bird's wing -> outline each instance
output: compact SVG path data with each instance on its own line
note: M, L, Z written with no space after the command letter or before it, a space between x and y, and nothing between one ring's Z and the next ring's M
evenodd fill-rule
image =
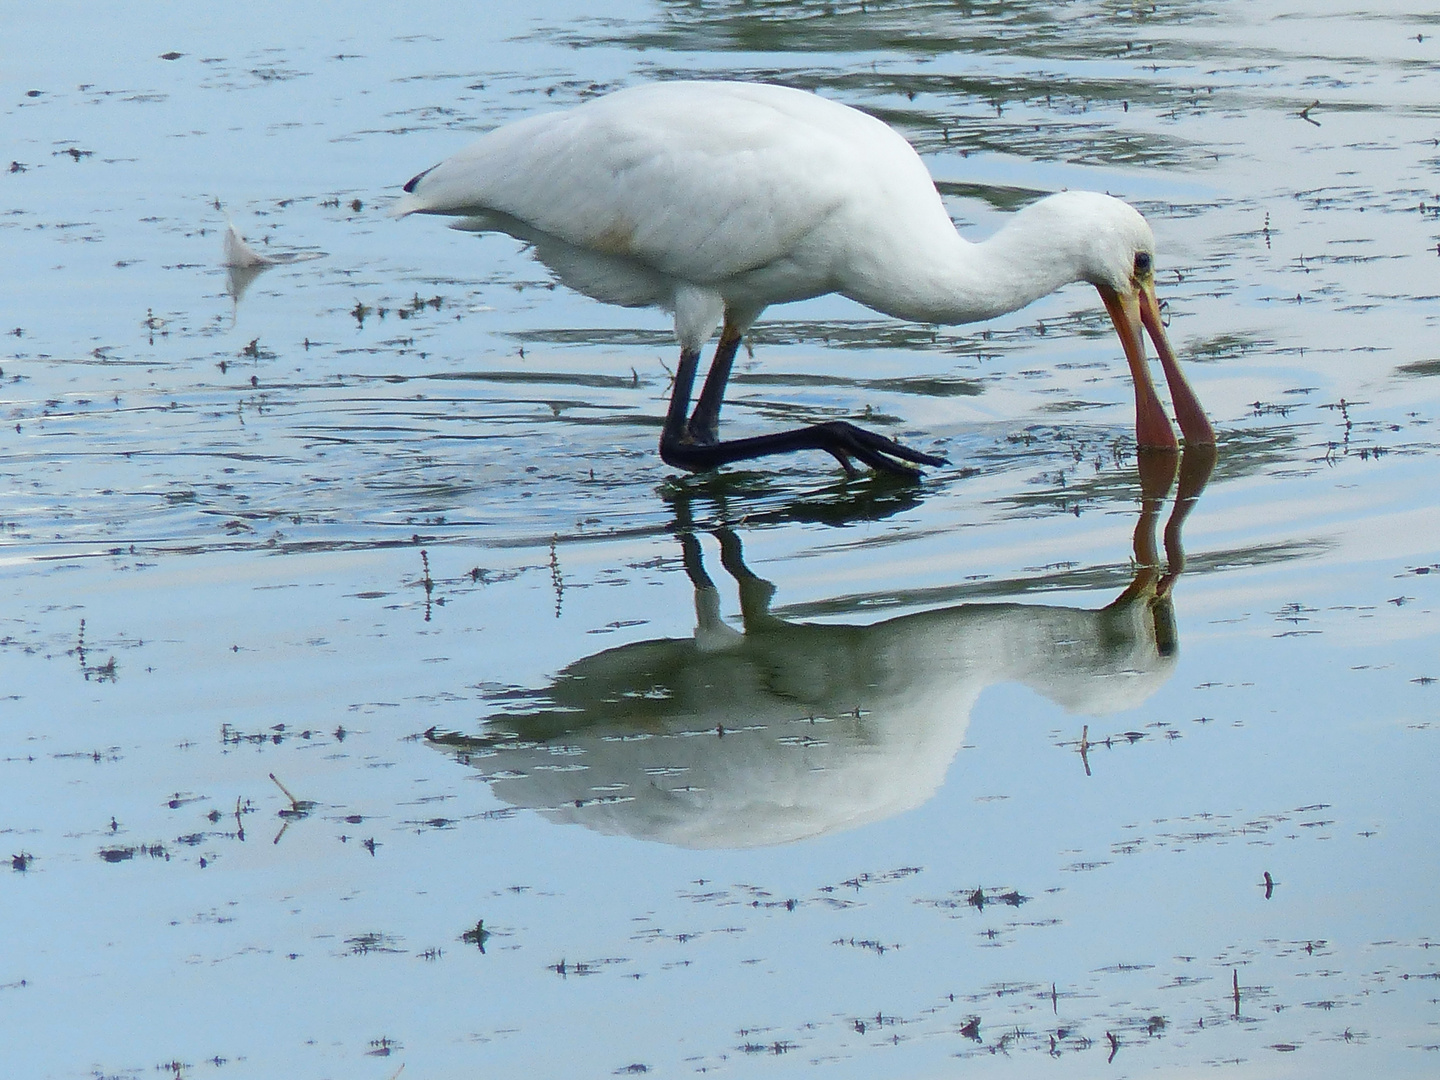
M853 200L864 197L862 171L854 167L870 143L889 140L913 155L905 141L873 118L808 94L776 87L683 83L650 85L610 95L565 112L534 117L500 128L413 181L400 211L472 215L496 210L577 247L637 259L661 272L700 284L717 281L782 260L800 241Z

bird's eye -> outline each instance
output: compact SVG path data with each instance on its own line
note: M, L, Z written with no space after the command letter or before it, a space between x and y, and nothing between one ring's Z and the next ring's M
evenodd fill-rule
M1137 276L1150 273L1152 269L1153 259L1151 254L1147 252L1139 252L1135 255L1134 262L1134 271Z

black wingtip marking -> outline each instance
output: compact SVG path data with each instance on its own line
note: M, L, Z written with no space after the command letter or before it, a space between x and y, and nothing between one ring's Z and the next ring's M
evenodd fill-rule
M415 189L418 184L435 166L423 171L415 176L404 185L403 190L406 193L414 193Z

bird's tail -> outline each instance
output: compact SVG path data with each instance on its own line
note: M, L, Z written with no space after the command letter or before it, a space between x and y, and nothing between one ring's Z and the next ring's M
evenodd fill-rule
M403 187L403 195L391 209L389 213L391 217L400 218L426 209L426 202L417 192L417 188L425 176L436 167L432 166L413 177Z

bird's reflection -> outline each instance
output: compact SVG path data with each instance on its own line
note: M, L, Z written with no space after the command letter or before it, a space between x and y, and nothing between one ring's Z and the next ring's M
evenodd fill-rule
M601 831L699 848L777 844L855 827L920 805L937 790L966 733L971 708L984 687L1003 682L1020 682L1069 710L1097 716L1137 706L1167 679L1176 661L1177 644L1171 592L1184 563L1180 529L1211 474L1214 448L1195 447L1184 454L1146 453L1140 457L1141 512L1134 532L1135 578L1110 604L1098 609L1011 603L966 603L859 626L789 622L769 612L775 586L752 573L743 561L740 536L730 527L714 527L724 568L738 585L743 631L720 619L720 592L705 567L686 496L675 499L676 529L695 594L697 624L693 638L637 642L581 659L563 670L548 687L490 720L480 737L429 732L430 742L482 771L501 800ZM1156 525L1178 471L1179 482L1160 557Z

